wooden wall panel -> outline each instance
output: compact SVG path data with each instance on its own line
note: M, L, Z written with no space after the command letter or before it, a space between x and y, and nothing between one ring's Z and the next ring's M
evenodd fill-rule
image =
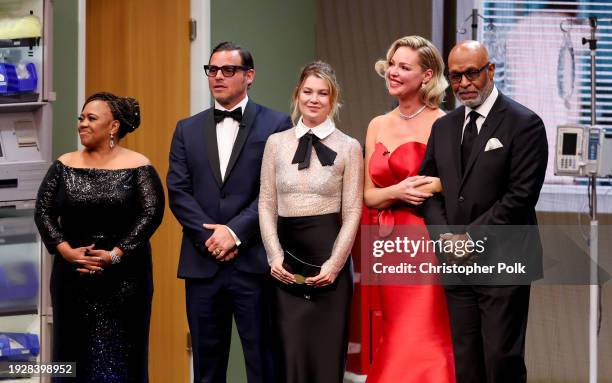
M190 8L189 0L87 0L86 39L86 95L102 90L137 98L141 103L142 123L138 130L128 135L121 144L148 156L164 181L168 166L168 155L172 134L177 120L189 116L189 53L188 24ZM187 348L187 328L184 300L184 284L176 278L181 229L170 211L166 206L164 221L152 239L154 266L154 281L155 285L149 351L149 367L151 383L187 382L189 378L189 366Z

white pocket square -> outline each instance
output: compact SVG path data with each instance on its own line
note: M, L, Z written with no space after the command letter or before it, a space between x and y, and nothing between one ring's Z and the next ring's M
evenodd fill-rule
M484 150L486 152L492 150L498 149L503 147L502 143L496 138L490 138L487 143Z

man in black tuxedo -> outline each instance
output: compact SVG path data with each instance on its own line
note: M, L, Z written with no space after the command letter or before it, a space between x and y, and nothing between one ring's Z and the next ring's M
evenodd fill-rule
M487 263L487 261L520 260L526 267L527 278L495 276L490 279L454 279L463 282L445 289L449 311L458 383L517 383L526 382L524 351L531 281L542 276L541 246L537 226L535 208L544 179L547 164L548 148L545 129L542 121L535 113L500 93L493 84L495 65L490 62L486 48L477 41L464 41L453 48L448 59L449 79L454 93L463 105L434 122L420 174L440 177L444 192L424 202L423 211L432 236L439 237L446 244L483 240L485 252L481 254L472 253L464 256L445 254L445 262ZM507 226L492 226L488 225L514 225L512 230Z
M185 279L187 312L192 344L195 382L215 383L225 382L231 338L232 315L235 319L243 348L249 383L266 383L272 380L272 357L269 351L269 334L265 334L266 323L265 316L266 296L264 287L268 270L267 257L260 237L258 221L258 207L261 162L266 141L271 134L290 128L292 124L288 116L256 104L248 98L247 91L255 76L253 58L247 50L228 41L214 47L205 70L216 106L177 123L171 147L167 180L170 208L184 229L178 271L179 278Z

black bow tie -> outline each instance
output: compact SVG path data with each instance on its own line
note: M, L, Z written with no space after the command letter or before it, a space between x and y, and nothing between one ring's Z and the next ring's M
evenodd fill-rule
M242 108L240 107L232 111L225 111L217 109L214 109L214 119L215 123L218 123L222 121L226 118L231 118L240 123L242 120Z
M334 163L337 153L323 144L317 136L311 133L307 133L299 139L299 144L292 161L292 164L298 163L298 171L309 167L312 148L314 146L318 159L323 166L330 166Z

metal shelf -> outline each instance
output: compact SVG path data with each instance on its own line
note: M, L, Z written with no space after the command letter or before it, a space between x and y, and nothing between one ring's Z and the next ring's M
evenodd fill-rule
M1 103L2 96L0 96L0 113L24 112L34 111L48 104L48 102L36 102L14 103Z
M21 308L15 308L7 309L5 312L4 309L0 309L0 318L3 317L10 317L24 315L37 315L39 314L38 309L37 307L25 307Z

